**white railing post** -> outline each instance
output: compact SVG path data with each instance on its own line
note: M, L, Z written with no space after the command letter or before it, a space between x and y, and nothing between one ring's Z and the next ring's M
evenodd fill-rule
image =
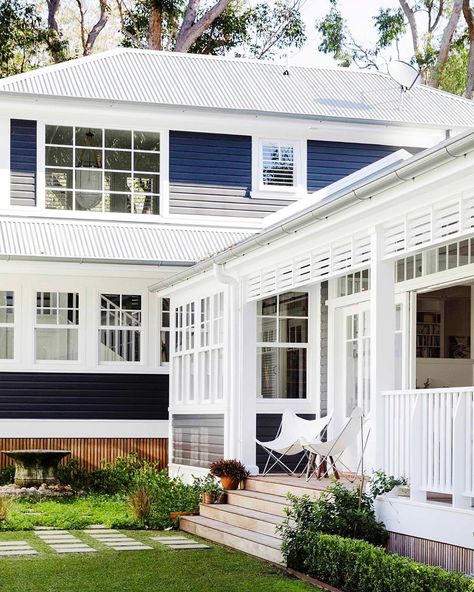
M426 491L422 489L423 485L423 478L422 474L423 468L422 456L423 438L423 416L422 395L418 394L415 401L413 412L411 419L411 440L410 463L410 473L408 476L408 483L410 487L410 497L412 501L426 501Z
M467 438L471 436L466 429L466 422L469 415L468 404L468 398L467 393L460 393L458 401L454 412L453 429L453 448L452 452L453 458L452 474L453 492L452 501L453 507L460 508L469 508L471 505L471 499L465 495L466 489L466 454Z

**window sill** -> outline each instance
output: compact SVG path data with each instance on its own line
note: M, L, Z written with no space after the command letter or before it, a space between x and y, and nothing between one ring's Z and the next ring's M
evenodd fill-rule
M298 200L302 199L308 195L307 193L302 190L298 188L289 191L287 190L282 190L275 188L271 189L259 190L251 191L251 198L258 199L286 200Z

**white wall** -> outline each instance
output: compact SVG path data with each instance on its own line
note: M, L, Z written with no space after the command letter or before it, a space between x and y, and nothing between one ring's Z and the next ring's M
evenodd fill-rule
M442 388L470 386L474 384L474 360L466 359L426 359L418 358L416 362L416 370L417 384L419 388L423 388L423 385L428 378L430 379L430 388Z

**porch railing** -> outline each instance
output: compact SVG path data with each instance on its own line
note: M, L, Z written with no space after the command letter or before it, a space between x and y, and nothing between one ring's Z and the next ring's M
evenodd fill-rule
M443 389L424 389L383 392L384 406L384 471L395 476L405 476L409 482L412 500L425 500L428 492L447 494L452 496L452 505L458 507L471 507L471 499L474 495L474 387Z

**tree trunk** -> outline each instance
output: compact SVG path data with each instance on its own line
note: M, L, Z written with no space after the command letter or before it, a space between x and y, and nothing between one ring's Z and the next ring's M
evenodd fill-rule
M154 50L162 50L162 19L163 15L161 5L160 7L160 2L156 0L152 0L151 5L151 9L149 23L148 32L147 36L148 48Z
M470 6L470 0L463 0L463 13L468 27L469 49L469 54L467 74L465 96L470 99L474 99L474 13Z
M99 18L92 28L88 35L84 44L84 48L83 55L87 56L91 54L97 38L107 23L110 15L110 7L107 0L99 0L100 6L100 14Z
M215 19L221 15L231 0L219 0L210 8L196 21L200 5L200 0L189 0L181 27L178 33L175 45L174 51L179 52L187 52L193 44L212 23Z
M415 15L413 10L408 4L407 0L399 0L400 5L408 21L410 28L412 38L412 42L415 55L417 59L421 52L420 47L420 41L417 26Z
M61 0L47 0L48 14L48 38L47 42L48 48L54 63L58 63L64 60L65 56L61 42L59 27L56 16L59 9Z
M435 76L429 81L429 85L435 88L439 88L439 78L446 64L448 58L452 40L457 27L463 6L464 0L454 0L451 14L447 24L443 32L442 38L440 43L440 47L435 67Z

